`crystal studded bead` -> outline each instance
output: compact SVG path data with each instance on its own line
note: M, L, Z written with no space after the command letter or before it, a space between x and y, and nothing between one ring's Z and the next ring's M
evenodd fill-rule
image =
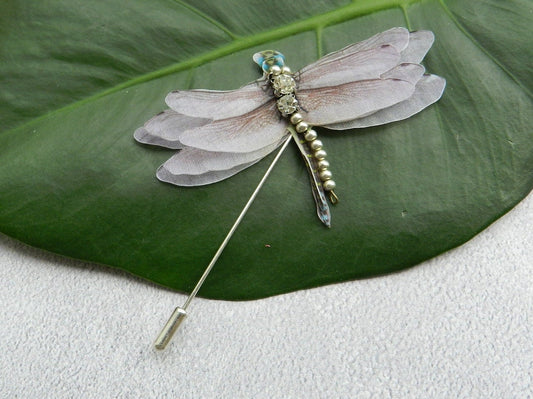
M294 80L292 76L287 74L281 74L273 77L272 86L277 94L283 95L293 93L296 85Z
M289 115L293 113L297 110L298 106L298 102L294 96L290 94L288 94L281 97L277 100L277 107L280 112L285 115Z

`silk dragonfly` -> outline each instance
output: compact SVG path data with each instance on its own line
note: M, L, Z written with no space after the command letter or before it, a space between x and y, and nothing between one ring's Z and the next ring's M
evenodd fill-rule
M230 177L257 162L280 146L280 150L182 307L176 308L155 342L156 349L164 349L187 314L187 308L198 292L283 151L293 137L297 144L308 170L319 219L327 226L331 227L331 216L326 196L334 204L338 199L334 192L336 186L323 145L313 127L318 126L334 130L343 130L380 125L405 119L419 112L439 99L445 89L445 79L436 75L425 73L425 68L420 63L433 44L434 36L429 30L411 32L398 26L327 55L294 73L285 65L285 57L277 51L268 50L254 54L253 59L264 71L261 78L238 89L227 91L202 90L174 91L167 95L165 101L169 108L155 116L135 131L134 136L138 142L180 150L156 170L156 175L159 180L181 186L198 186L214 183Z

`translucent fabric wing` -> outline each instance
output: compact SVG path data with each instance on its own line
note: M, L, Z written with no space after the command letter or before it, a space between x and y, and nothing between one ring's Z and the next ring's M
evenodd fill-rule
M415 85L408 81L396 79L375 79L377 80L356 81L333 87L326 87L300 91L298 97L302 108L301 113L309 124L322 126L346 121L365 116L398 103L410 97L415 89ZM385 91L389 94L386 97L379 94Z
M435 102L440 98L445 87L445 80L438 76L430 74L423 75L416 85L413 93L409 98L394 105L375 112L367 116L352 120L338 123L324 125L327 129L342 130L357 128L362 128L380 125L409 118Z
M174 91L167 95L165 101L170 108L178 113L192 117L207 118L214 120L220 120L239 116L250 112L259 107L267 102L272 100L272 97L265 86L265 82L261 82L255 81L235 90L225 91L204 90Z
M187 147L173 155L170 159L160 166L156 174L159 180L181 186L196 186L214 183L228 178L259 161L261 159L277 148L283 141L283 139L275 143L255 151L243 153L219 152L212 152L190 147Z
M216 120L209 124L185 131L180 136L180 140L184 145L208 151L245 153L258 150L279 141L285 135L286 123L280 116L277 111L275 102L273 100L246 114L226 119Z

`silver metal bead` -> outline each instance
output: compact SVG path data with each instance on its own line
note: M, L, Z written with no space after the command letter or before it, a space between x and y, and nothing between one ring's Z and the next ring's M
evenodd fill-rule
M312 141L316 139L317 137L317 132L312 129L307 129L309 130L305 133L304 137L306 141Z
M314 140L309 143L309 147L314 151L318 151L318 150L322 149L323 145L323 143L319 140Z
M285 66L284 65L281 69L281 72L287 74L291 74L291 71L289 67Z
M295 126L297 132L302 133L306 131L309 127L309 126L306 122L302 121Z
M326 151L322 150L319 150L314 153L314 157L320 161L321 160L325 159L325 158L327 155Z
M301 114L299 113L295 113L291 116L290 121L293 125L299 124L298 123L304 120Z
M323 187L325 191L331 191L336 187L336 183L332 180L328 180L323 183Z
M269 70L273 75L277 75L281 74L282 70L278 65L272 65Z
M319 173L319 175L321 180L324 181L330 180L332 177L332 172L328 170L324 170Z
M326 170L328 169L330 165L328 161L324 159L325 160L320 160L317 164L318 169L321 170Z

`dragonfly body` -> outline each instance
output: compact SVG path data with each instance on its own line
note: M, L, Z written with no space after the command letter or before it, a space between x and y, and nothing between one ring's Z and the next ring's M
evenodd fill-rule
M160 180L181 186L195 186L213 183L225 179L254 164L283 143L289 134L293 135L309 169L317 211L322 222L329 226L330 218L323 192L333 193L334 184L322 144L317 138L313 125L335 130L344 130L378 125L405 119L417 113L440 98L445 86L445 80L439 76L428 74L420 63L433 43L434 37L430 31L409 32L404 28L393 28L328 55L292 74L285 64L285 58L280 52L270 50L254 54L253 59L263 70L263 78L232 91L195 90L170 92L165 99L169 108L151 119L134 133L136 141L180 150L157 170L157 176Z

